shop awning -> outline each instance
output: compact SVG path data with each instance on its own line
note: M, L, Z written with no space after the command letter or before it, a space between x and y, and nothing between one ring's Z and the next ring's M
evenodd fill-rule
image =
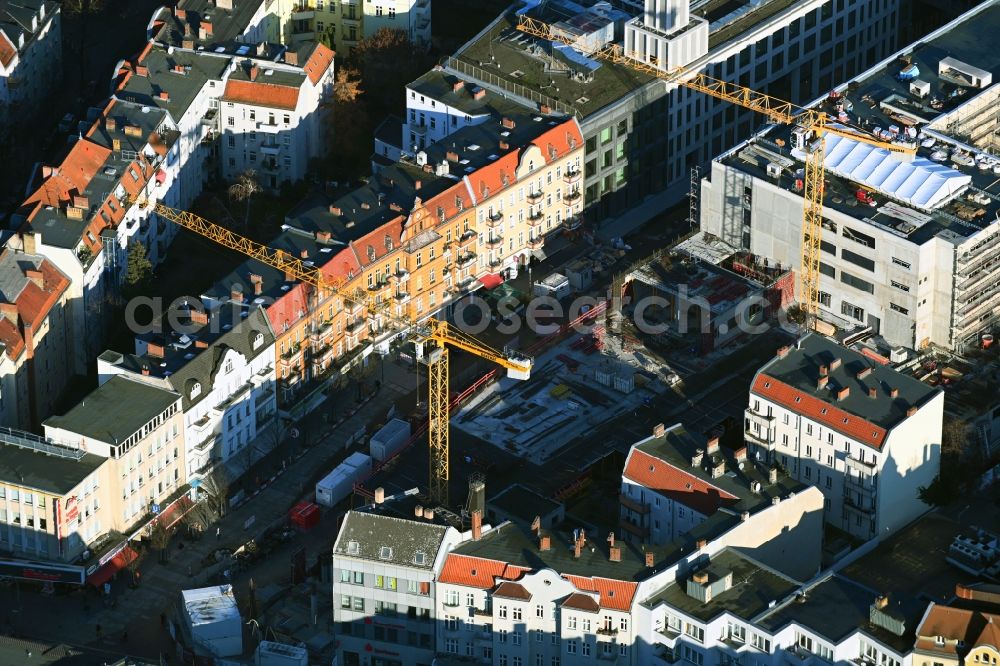
M110 580L113 576L137 559L138 555L134 550L127 546L86 579L86 584L99 587Z
M504 278L498 273L488 274L477 279L487 289L493 289L504 282Z

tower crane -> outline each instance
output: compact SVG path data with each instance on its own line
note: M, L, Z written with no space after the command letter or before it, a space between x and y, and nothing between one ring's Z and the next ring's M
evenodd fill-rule
M831 124L831 119L825 111L804 108L738 84L714 78L699 71L680 66L664 70L644 61L635 54L627 53L620 44L609 44L583 54L589 57L604 60L691 89L763 114L772 122L799 126L806 132L805 151L806 155L803 193L804 205L801 244L800 303L811 324L818 313L818 293L825 169L825 134L835 134L909 157L916 153L915 146L882 141L854 128ZM564 44L579 49L578 43L554 30L546 23L522 14L518 16L517 29L538 38Z
M433 318L415 321L407 317L390 316L389 320L403 330L409 330L417 351L417 359L428 368L429 497L442 506L448 507L448 484L450 476L449 439L450 405L449 376L449 346L485 359L506 369L508 377L521 380L529 379L533 362L531 358L516 352L503 352L496 350L440 320ZM155 202L150 208L161 217L214 242L281 271L294 278L315 287L319 293L333 294L366 310L370 315L385 309L360 288L351 293L346 287L347 279L330 280L319 266L311 265L279 249L275 249L242 236L190 212L169 207Z

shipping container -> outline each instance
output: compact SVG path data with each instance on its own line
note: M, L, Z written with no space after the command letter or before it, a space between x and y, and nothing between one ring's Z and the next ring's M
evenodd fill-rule
M370 457L377 462L383 462L397 454L409 440L411 435L410 423L401 419L392 419L373 436L370 441Z

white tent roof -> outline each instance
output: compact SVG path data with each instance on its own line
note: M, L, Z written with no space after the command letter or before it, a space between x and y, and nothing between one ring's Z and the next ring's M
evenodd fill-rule
M826 134L825 168L838 175L862 184L897 200L924 209L934 208L970 184L972 178L952 168L918 156L911 161L904 161L888 151L872 145L837 135Z

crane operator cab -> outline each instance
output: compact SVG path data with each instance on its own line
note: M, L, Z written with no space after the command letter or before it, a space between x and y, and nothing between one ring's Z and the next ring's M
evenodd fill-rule
M508 362L507 366L507 377L520 380L526 380L530 378L530 374L533 363L532 359L516 352L507 352L506 357Z

